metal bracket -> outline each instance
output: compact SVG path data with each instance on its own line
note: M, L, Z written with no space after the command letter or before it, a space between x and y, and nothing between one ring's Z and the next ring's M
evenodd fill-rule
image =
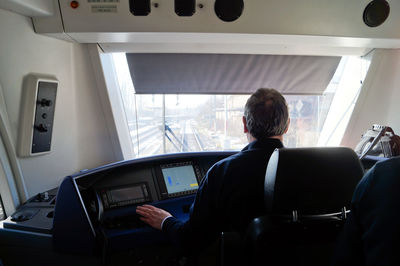
M346 207L343 207L342 210L342 215L341 216L342 220L346 220L347 218L347 212Z

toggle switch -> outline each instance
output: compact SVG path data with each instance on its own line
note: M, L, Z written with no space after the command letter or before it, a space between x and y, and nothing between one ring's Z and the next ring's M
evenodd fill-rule
M38 105L39 104L43 107L50 107L52 103L51 100L49 100L44 98L40 101L38 101Z
M130 12L135 16L146 16L150 14L151 10L150 0L130 0L129 3L130 8Z
M40 126L35 126L35 128L40 132L44 132L42 133L47 132L48 132L48 127L46 125L42 124L38 125Z
M195 4L196 4L195 0L175 0L175 13L179 16L193 16L195 12Z

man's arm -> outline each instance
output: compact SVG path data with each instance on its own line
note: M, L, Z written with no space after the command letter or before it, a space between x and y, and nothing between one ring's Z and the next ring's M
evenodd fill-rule
M168 212L162 209L155 207L151 205L145 205L141 206L138 206L136 210L136 214L137 213L141 216L140 219L144 222L148 224L152 227L156 229L161 230L163 224L168 217L172 217L172 215Z
M186 249L191 249L203 243L211 242L217 235L215 223L215 199L216 191L210 190L209 181L210 175L214 175L213 167L203 179L197 192L195 200L190 209L190 216L188 221L183 222L172 216L168 212L150 205L146 205L137 207L137 213L142 216L141 220L147 223L154 228L161 230L167 233L172 241L177 244Z

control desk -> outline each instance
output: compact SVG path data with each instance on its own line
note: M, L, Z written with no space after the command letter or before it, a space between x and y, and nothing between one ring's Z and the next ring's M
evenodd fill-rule
M163 233L148 226L141 221L136 213L137 205L150 204L165 209L180 220L184 221L188 219L190 208L200 183L207 170L216 162L234 153L235 152L204 152L198 153L172 154L139 159L115 163L66 177L60 186L57 195L52 232L54 247L58 250L69 252L83 252L90 253L101 245L109 251L120 251L150 245L168 243L168 239Z

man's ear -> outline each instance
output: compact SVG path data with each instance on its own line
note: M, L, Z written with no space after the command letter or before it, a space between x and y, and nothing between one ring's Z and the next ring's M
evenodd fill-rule
M287 133L289 128L290 122L290 118L288 118L287 126L284 133L285 135Z
M248 133L249 132L247 126L247 122L245 116L243 116L242 119L243 123L244 133Z

